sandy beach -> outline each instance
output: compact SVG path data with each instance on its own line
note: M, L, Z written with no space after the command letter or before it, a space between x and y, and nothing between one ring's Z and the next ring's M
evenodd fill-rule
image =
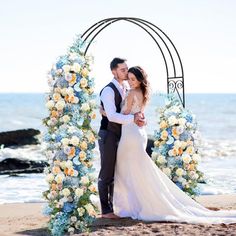
M140 235L144 234L147 235L166 235L170 236L175 235L236 235L236 224L224 225L226 224L216 225L201 224L197 225L188 224L166 223L151 222L147 223L125 218L117 220L97 219L91 228L91 232L89 235ZM43 203L15 203L13 204L4 204L0 205L0 236L19 236L23 235L42 236L49 236L47 229L47 218L41 214ZM218 209L236 209L236 195L218 195L200 196L196 200L206 207L217 210ZM88 235L86 232L86 234L75 234L78 235Z

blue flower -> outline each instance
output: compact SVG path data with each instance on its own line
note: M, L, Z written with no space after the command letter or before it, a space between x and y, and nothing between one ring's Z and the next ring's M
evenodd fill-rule
M73 211L75 207L74 204L67 202L65 204L64 202L63 211L68 213Z

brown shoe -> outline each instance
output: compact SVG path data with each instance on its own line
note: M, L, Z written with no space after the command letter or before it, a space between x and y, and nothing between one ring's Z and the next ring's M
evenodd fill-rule
M121 218L113 213L106 213L108 214L103 214L102 213L101 218L112 219L119 219Z

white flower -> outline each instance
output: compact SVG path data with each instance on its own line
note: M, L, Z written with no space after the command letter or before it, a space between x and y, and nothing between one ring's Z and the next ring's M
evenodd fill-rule
M182 168L178 168L176 171L177 176L182 176L184 172Z
M94 216L96 213L93 206L91 206L93 205L89 203L84 206L84 207L90 216Z
M77 54L78 53L72 52L69 53L69 58L70 60L74 60L78 57Z
M61 143L64 145L62 146L67 146L69 144L70 140L67 138L63 138L61 141Z
M67 73L70 71L70 65L64 65L62 68L66 74Z
M161 164L165 163L166 161L164 156L163 155L159 155L157 159L157 161Z
M74 163L70 160L67 160L65 165L67 165L65 166L69 169L72 168L73 164Z
M68 229L68 234L69 232L71 236L74 232L75 230L75 228L71 227L70 227Z
M171 109L171 111L175 113L179 113L180 112L180 108L177 106L173 106Z
M173 115L168 118L168 123L172 126L178 123L178 121L175 116L173 116Z
M71 140L70 141L71 144L75 146L78 146L80 141L80 139L76 136L72 136Z
M86 111L90 110L90 107L88 103L83 103L81 106L81 110L86 112Z
M85 212L85 209L81 207L79 208L77 208L77 209L79 216L83 216Z
M185 154L182 156L183 162L188 164L191 160L191 159L190 155L186 154Z
M70 117L68 115L64 115L62 118L62 119L64 123L68 123L70 121Z
M68 197L70 194L70 190L68 188L64 188L62 191L62 194L66 197Z
M66 91L68 95L73 95L74 93L74 89L72 87L68 87Z
M64 96L68 95L67 94L67 88L63 88L62 90L61 88L61 94Z
M178 134L182 134L184 131L184 127L181 125L177 127L177 130Z
M179 118L178 121L179 124L183 126L186 124L186 119L184 118Z
M78 73L80 72L81 67L79 63L74 63L71 69L75 72Z
M60 173L61 174L58 174L55 178L55 180L58 184L63 182L64 176L64 175Z
M48 109L52 109L53 108L55 104L53 100L49 100L46 104L46 106Z
M158 153L154 151L153 150L152 154L151 154L153 159L156 159L158 157Z
M198 154L193 154L192 159L197 162L200 162L201 160L201 156Z
M51 182L54 180L54 175L50 173L50 175L49 173L46 177L46 181L50 183Z
M96 101L93 99L89 101L90 106L93 108L97 107L96 106Z
M174 147L178 149L179 148L181 147L181 141L177 140L174 142Z
M58 110L63 110L63 109L65 106L65 101L63 100L61 100L57 102L55 106L57 109Z
M75 191L76 196L80 198L84 193L83 189L79 188L78 187Z
M73 216L69 219L71 219L71 222L76 222L77 221L77 217L75 216Z
M89 182L89 178L87 176L83 176L82 178L81 176L81 181L80 181L83 185L87 185Z

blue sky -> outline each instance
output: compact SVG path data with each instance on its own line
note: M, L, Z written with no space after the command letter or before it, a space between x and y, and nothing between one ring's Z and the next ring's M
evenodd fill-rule
M164 1L154 0L82 0L42 0L38 1L28 0L0 0L0 77L1 83L0 92L46 92L48 88L46 75L52 64L58 56L64 54L76 35L82 33L91 25L102 19L111 17L126 16L138 17L149 21L157 25L170 37L179 51L184 67L186 92L209 92L236 93L235 81L236 46L236 0L168 0ZM122 22L113 25L102 32L90 48L88 53L94 56L93 74L96 78L96 91L112 79L108 65L113 57L118 56L128 58L128 66L139 65L143 66L149 76L149 79L154 91L166 91L166 78L163 61L160 52L147 34L136 26Z

